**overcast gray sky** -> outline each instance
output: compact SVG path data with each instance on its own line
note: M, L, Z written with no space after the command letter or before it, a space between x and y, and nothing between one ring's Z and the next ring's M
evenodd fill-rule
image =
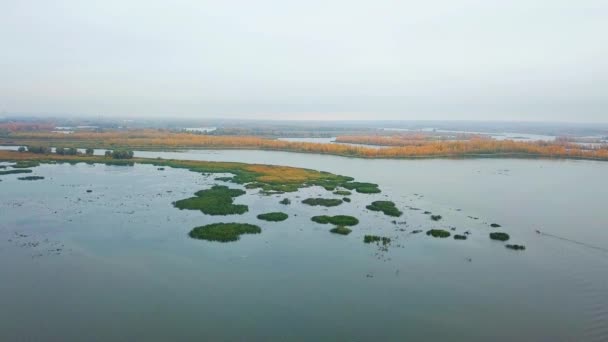
M234 1L74 0L0 0L0 113L61 113L90 115L310 119L468 119L499 120L608 121L608 1L562 0L395 1L381 0Z

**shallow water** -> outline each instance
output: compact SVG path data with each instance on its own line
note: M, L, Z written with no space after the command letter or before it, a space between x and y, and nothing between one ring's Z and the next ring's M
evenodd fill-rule
M131 167L96 165L41 165L31 174L47 177L39 181L18 181L18 175L0 176L0 270L4 276L0 284L0 340L173 340L200 339L217 340L313 339L334 340L533 340L606 340L608 336L608 253L598 248L608 248L608 214L605 210L607 162L493 159L444 160L366 160L321 155L260 151L192 151L184 152L136 152L137 156L203 160L234 161L299 166L352 176L359 180L379 183L384 193L375 195L353 194L353 202L329 209L299 203L308 196L332 196L318 186L283 196L261 196L252 190L234 202L250 205L248 214L222 217L175 209L170 202L191 196L195 191L212 186L221 174L206 176L179 169L160 171L148 164ZM254 222L262 227L262 234L243 236L240 241L224 244L188 239L187 232L195 226L221 221ZM328 233L331 227L310 222L310 216L329 213L355 215L361 221L347 237ZM393 218L365 210L365 205L376 199L392 199L405 214L397 220L408 224L392 224ZM525 244L528 250L514 253L488 237L493 221L501 224L513 243ZM472 232L468 240L437 239L410 232L437 227ZM361 242L365 234L385 235L394 239L387 252ZM256 214L277 210L287 211L291 218L281 223L258 221ZM423 210L444 216L440 222L432 222ZM293 201L288 207L277 203L285 196ZM553 236L587 243L582 245ZM538 235L536 229L551 235Z

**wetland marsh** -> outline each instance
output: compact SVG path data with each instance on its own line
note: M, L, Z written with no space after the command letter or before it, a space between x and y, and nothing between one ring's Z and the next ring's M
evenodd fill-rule
M2 174L0 185L0 270L10 275L0 285L3 302L16 309L0 314L1 339L104 338L186 339L190 336L231 339L258 338L311 339L334 337L345 339L447 339L456 335L468 340L484 340L500 331L502 339L573 339L600 340L606 336L606 313L596 308L607 305L605 252L545 235L549 233L601 247L608 243L607 217L592 220L590 213L601 213L601 188L591 183L608 171L602 162L535 160L364 160L278 152L246 151L135 152L136 157L249 162L302 167L353 177L356 182L377 184L379 192L353 191L349 201L334 207L310 206L301 202L308 198L342 199L326 183L277 194L266 195L263 185L253 188L232 181L234 173L212 173L152 164L116 165L94 164L43 164L23 169L42 179L35 182L18 181L19 174ZM171 204L220 185L240 191L231 204L249 208L241 214L208 215L200 210L180 210ZM366 206L378 201L390 201L403 215L393 218ZM210 241L198 240L206 225L238 224L213 236ZM346 227L343 219L323 225L312 221L312 217L354 217L358 224ZM435 229L468 238L463 240L433 238L422 233ZM95 325L100 320L129 325L118 334ZM256 216L281 212L290 216L285 222L265 222ZM503 232L510 236L508 243L490 240L489 234ZM46 322L39 330L27 329L30 321ZM371 332L366 326L383 323L383 332ZM336 327L331 317L339 317L349 323ZM570 194L567 198L554 197L557 190ZM238 318L237 330L225 317ZM2 162L3 171L14 170L9 162ZM443 217L433 222L426 211ZM160 320L165 323L151 327L150 320ZM248 319L250 310L256 311L256 320ZM490 225L500 221L500 231Z

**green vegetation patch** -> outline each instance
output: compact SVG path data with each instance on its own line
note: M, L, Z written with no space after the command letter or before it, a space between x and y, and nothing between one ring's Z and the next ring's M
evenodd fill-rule
M218 181L231 182L233 179L233 177L218 177L214 179Z
M16 170L10 170L0 171L0 175L16 174L31 173L32 173L32 170L28 169L18 169Z
M451 235L448 231L440 229L430 229L432 230L428 230L426 233L427 236L432 236L438 238L446 238L450 236Z
M343 203L344 202L340 199L336 199L318 198L308 198L304 200L303 199L302 203L313 206L321 206L330 207L337 206Z
M286 220L289 216L285 213L281 212L269 212L271 213L266 213L257 215L258 219L267 221L278 222Z
M371 243L380 242L384 245L386 245L390 243L391 241L391 239L387 237L378 236L374 235L365 235L364 238L364 243Z
M351 202L351 199L347 197L343 197L345 198L342 198L343 201L349 203Z
M261 233L261 228L255 225L242 223L216 223L198 227L191 230L189 234L191 238L211 241L226 242L236 241L240 239L240 235L247 234L256 234Z
M183 160L155 158L138 158L134 156L127 150L107 151L105 157L92 155L66 155L48 154L51 149L41 148L34 153L26 152L0 151L0 160L9 162L30 160L42 163L49 163L54 162L75 164L80 162L91 163L100 163L110 165L134 165L134 163L151 164L157 167L164 167L181 168L204 174L218 173L233 174L232 182L243 185L249 189L258 188L267 193L294 192L304 187L319 186L330 189L345 188L345 184L352 189L368 187L375 188L375 184L353 182L354 178L309 169L281 166L227 162L218 162ZM100 147L110 147L100 142ZM373 191L378 192L377 186Z
M19 161L12 165L13 168L27 168L36 167L40 165L40 163L36 161L29 161L25 160L27 161Z
M431 220L436 221L438 221L442 219L442 216L440 215L432 215L430 216Z
M311 218L312 221L317 223L324 224L333 224L339 226L353 226L358 224L359 220L353 216L343 215L330 216L324 215L319 216L315 216Z
M347 235L351 233L352 231L352 230L344 226L338 226L330 230L331 233L343 235Z
M507 241L508 241L510 237L507 233L501 232L492 232L494 233L490 233L489 235L492 240Z
M493 223L489 225L493 228L497 228L501 227L501 225L496 223Z
M341 186L349 190L354 190L360 193L372 194L375 193L380 193L381 191L378 187L378 185L373 183L359 182L348 182L341 184Z
M32 181L37 180L41 180L45 178L46 177L40 176L27 176L25 177L19 177L18 180Z
M232 189L225 186L215 185L210 189L198 191L193 197L174 202L174 206L180 209L197 210L209 215L221 215L242 214L248 211L248 207L245 205L237 205L233 204L233 198L240 196L246 193L244 190L238 189Z
M390 201L375 201L370 204L371 205L366 206L367 209L374 211L381 211L386 215L391 216L398 217L402 215L402 212L396 208L395 203Z
M343 196L348 196L352 194L351 191L343 190L337 190L333 192L333 194Z
M522 245L512 244L506 244L505 247L509 249L516 250L525 250L526 248L526 247Z
M279 203L284 205L288 205L292 203L291 202L290 199L286 198L283 198Z
M465 235L455 234L454 237L455 240L466 240L467 238L467 236Z

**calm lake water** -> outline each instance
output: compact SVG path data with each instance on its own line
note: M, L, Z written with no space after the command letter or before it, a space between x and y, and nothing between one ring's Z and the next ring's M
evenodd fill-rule
M18 175L0 176L0 298L0 340L127 340L395 340L509 341L513 340L560 341L608 339L608 251L608 213L606 209L608 163L587 161L485 159L451 160L369 160L296 153L233 150L229 151L137 152L136 156L262 163L304 167L337 173L380 184L382 194L352 194L352 202L334 208L310 207L299 202L311 196L337 197L317 186L286 195L262 196L252 189L234 201L250 206L247 214L223 217L178 210L170 203L221 182L213 180L223 174L207 176L178 169L159 170L151 165L128 167L97 165L40 165L32 174L46 177L38 181L18 181ZM225 244L194 240L186 236L191 228L214 222L252 222L262 227L262 234L243 236L240 241ZM347 237L328 233L331 227L311 222L309 217L323 214L351 214L361 221ZM395 225L390 217L364 209L368 203L381 199L393 200L404 213ZM468 240L438 239L411 231L455 227L454 233L471 232ZM510 243L525 244L528 250L517 253L488 238L488 232L499 230L511 234ZM365 233L392 237L388 251L362 242ZM287 212L291 218L281 223L258 221L256 214L278 210ZM431 221L425 210L444 216L440 222ZM284 196L293 201L288 207L277 203ZM504 227L489 228L494 221Z

